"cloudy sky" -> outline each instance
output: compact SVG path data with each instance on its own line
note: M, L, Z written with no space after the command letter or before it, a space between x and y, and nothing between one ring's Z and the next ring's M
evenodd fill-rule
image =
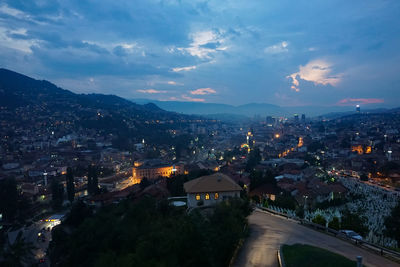
M330 1L310 0L199 1L195 0L183 1L168 0L164 1L77 0L66 1L46 0L3 0L0 4L0 67L7 68L36 78L49 80L66 89L81 93L97 93L114 94L127 98L142 98L235 104L256 103L270 103L285 106L319 105L332 106L400 106L400 0L334 0Z

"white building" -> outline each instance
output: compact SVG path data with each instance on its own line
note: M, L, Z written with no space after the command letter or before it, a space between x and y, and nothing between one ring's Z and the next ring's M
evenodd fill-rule
M187 194L187 204L189 208L192 208L200 206L211 206L229 198L240 197L240 192L242 189L236 182L226 175L220 173L216 173L211 175L201 177L190 181L185 183L184 186L185 191Z

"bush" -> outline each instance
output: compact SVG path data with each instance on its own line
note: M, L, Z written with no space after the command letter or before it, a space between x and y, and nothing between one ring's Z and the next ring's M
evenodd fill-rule
M312 220L313 223L319 224L323 226L326 226L326 219L321 215L319 214L315 216Z
M268 208L269 206L268 200L266 199L265 198L263 205L263 207Z

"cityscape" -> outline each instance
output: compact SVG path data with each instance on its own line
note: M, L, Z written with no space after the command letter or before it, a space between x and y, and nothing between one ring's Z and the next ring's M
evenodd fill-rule
M0 7L0 266L257 266L400 266L400 97L399 62L400 4L395 1L368 1L352 3L287 2L255 3L200 1L186 3L179 1L119 2L95 3L88 1L66 3L46 1L5 1Z

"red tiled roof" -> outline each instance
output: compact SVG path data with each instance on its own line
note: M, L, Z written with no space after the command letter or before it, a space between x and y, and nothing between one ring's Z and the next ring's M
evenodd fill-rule
M215 192L239 191L243 189L237 184L228 176L221 173L216 173L211 175L205 176L189 181L184 184L184 188L187 193L194 193Z

